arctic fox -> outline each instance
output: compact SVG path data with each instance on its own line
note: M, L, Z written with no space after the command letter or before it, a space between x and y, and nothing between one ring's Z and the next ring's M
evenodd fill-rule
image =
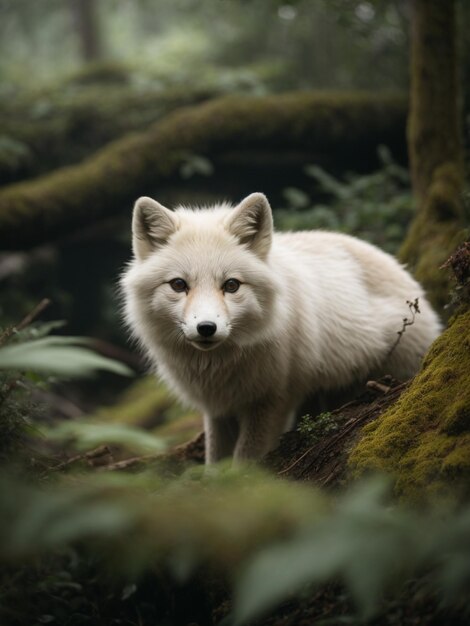
M426 299L421 287L395 259L374 246L347 235L325 232L274 233L270 206L264 194L254 192L234 208L225 204L210 208L169 210L150 198L142 197L136 203L133 216L133 259L122 278L126 321L158 369L159 376L184 400L204 413L207 464L228 456L238 460L260 458L276 445L281 434L292 426L294 414L308 393L337 391L386 372L403 381L416 373L425 352L440 331L439 319ZM420 312L397 343L397 333L409 311L407 301L418 299Z

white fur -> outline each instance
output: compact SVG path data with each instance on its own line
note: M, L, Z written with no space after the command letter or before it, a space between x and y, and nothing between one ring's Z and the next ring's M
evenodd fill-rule
M239 459L259 458L276 445L280 435L290 426L292 417L307 394L343 389L387 372L404 381L416 373L424 353L440 331L439 320L426 299L421 287L394 258L371 245L347 235L325 232L273 233L271 211L265 195L254 193L235 208L224 205L208 209L170 211L147 197L136 202L133 225L135 257L122 278L126 318L129 326L156 365L160 376L180 397L204 413L207 463L229 456ZM392 351L404 318L410 316L407 302L419 298L420 313ZM218 325L212 343L201 344L197 326L202 321ZM177 294L168 282L176 278L184 278L190 290ZM231 277L243 283L235 293L224 293L222 286Z

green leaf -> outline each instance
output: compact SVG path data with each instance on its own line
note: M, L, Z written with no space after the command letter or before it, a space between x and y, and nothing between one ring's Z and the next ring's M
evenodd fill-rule
M19 489L18 496L24 514L18 517L14 526L11 530L8 549L13 552L26 553L34 548L39 539L43 549L56 546L88 536L107 536L128 527L132 520L133 512L126 507L125 503L113 502L100 502L92 491L75 487L66 490L62 489L55 492L50 491L43 494L39 491Z
M211 176L213 173L213 165L207 158L196 154L187 154L184 162L180 168L180 174L183 178L187 179L197 174L204 176Z
M348 198L350 194L349 187L341 182L318 166L314 165L309 165L304 168L305 173L316 180L324 191L330 193L337 198L343 200Z
M16 341L22 341L35 339L39 339L48 335L54 330L64 327L67 323L65 320L55 320L47 322L37 322L31 324L24 329L19 331L16 331L12 338Z
M161 452L165 450L167 446L163 439L156 437L141 429L124 425L91 423L87 422L72 421L63 423L57 427L43 432L48 439L63 441L74 440L76 448L80 450L88 450L101 444L120 445L127 448L141 450L145 452Z
M283 190L283 195L291 208L296 209L303 209L309 206L310 202L309 195L305 192L297 188L292 187L288 187Z
M413 566L419 558L413 531L418 532L413 520L404 513L387 508L383 502L387 486L381 479L369 483L354 491L342 500L335 515L323 523L319 523L285 543L260 552L242 574L235 597L235 616L237 624L243 624L260 616L291 596L298 594L308 585L323 583L337 577L343 578L356 603L363 618L371 617L377 608L382 591L395 579L399 578L408 565Z
M100 355L88 348L84 347L89 341L88 339L73 337L47 337L0 348L0 369L7 370L16 370L31 371L57 375L63 377L76 377L92 375L96 370L102 370L126 376L134 375L132 370L122 363Z

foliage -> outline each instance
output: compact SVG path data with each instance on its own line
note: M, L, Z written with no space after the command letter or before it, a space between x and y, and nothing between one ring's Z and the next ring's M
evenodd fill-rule
M0 134L0 171L7 172L12 172L26 168L27 168L32 158L32 152L29 146L17 138L6 134Z
M338 429L338 423L332 416L331 412L324 412L314 417L308 414L301 417L298 424L297 429L305 438L313 444L318 441L324 436L331 434Z
M97 15L107 59L131 61L153 71L156 80L165 85L221 84L233 89L247 89L259 87L378 88L393 88L406 82L407 20L395 2L373 3L356 0L345 3L305 0L289 3L260 0L250 0L248 10L245 1L219 3L205 0L160 0L156 11L154 2L145 1L124 3L117 0L100 0ZM6 84L39 82L67 72L80 65L79 44L80 31L73 22L69 6L57 0L42 0L41 6L20 0L1 0L0 44L0 74ZM266 78L257 68L261 67L275 67Z
M384 592L418 572L428 571L427 584L437 588L444 602L455 600L464 601L470 574L470 561L458 554L470 548L470 534L467 525L470 520L470 509L464 509L452 518L443 520L438 514L424 516L408 510L386 506L384 483L371 481L342 498L331 515L276 546L271 546L257 554L241 575L235 597L235 624L243 624L295 594L307 593L306 589L325 581L341 578L353 597L363 619L371 618L378 609Z
M39 175L56 168L80 161L107 143L125 134L144 129L178 107L201 102L222 91L198 85L190 89L185 86L176 86L164 89L144 73L126 65L99 64L67 79L37 90L26 90L13 99L9 97L0 98L0 181L4 183Z
M358 616L349 616L352 624L381 613L385 598L395 596L410 579L444 605L464 614L470 576L470 512L467 505L457 510L436 506L422 512L394 503L384 480L371 480L333 498L305 484L292 484L247 465L234 469L222 464L210 469L191 467L179 477L165 475L150 459L146 470L139 472L84 471L83 467L62 463L42 452L40 465L36 459L33 473L27 472L15 454L4 455L4 460L15 461L21 473L4 464L0 490L0 555L3 617L11 624L64 622L64 615L74 615L71 624L114 623L117 613L110 616L109 598L119 598L119 616L132 596L137 616L152 606L152 618L143 623L172 623L173 590L205 580L202 593L210 596L213 577L223 576L233 593L233 611L228 623L243 624L276 608L280 601L299 596L307 598L313 589L330 581L340 581L355 604ZM70 441L81 451L105 442L155 453L162 449L162 442L151 435L121 425L69 422L49 431L40 426L40 447L35 446L39 431L32 415L28 422L37 429L30 432L28 456L39 459L38 451L48 439ZM17 341L0 349L0 359L3 351L53 339L44 335L55 325L29 327L12 337ZM317 440L334 428L330 414L321 414L317 423L304 419L300 428ZM62 347L71 350L66 337L43 350ZM30 365L22 354L22 367L30 368L37 362L33 351ZM20 602L26 580L32 596ZM149 577L153 580L150 592L145 590Z
M177 480L164 480L149 472L136 475L83 474L56 480L54 485L28 485L11 476L0 488L1 507L0 530L3 540L0 556L3 566L36 564L45 580L55 581L57 573L48 569L48 556L74 549L77 559L85 561L93 556L103 581L108 580L108 595L114 586L139 588L144 583L143 574L147 571L160 572L169 585L191 580L204 567L210 564L235 584L234 620L241 624L276 606L283 600L327 581L342 579L363 617L374 615L386 592L396 591L410 577L426 572L426 585L444 602L452 602L454 607L464 603L470 574L469 508L451 514L440 511L421 513L391 506L382 480L369 482L333 503L309 487L286 483L246 467L236 471L221 468L204 476L194 469ZM71 581L76 586L86 582L79 578ZM45 582L42 593L51 593ZM114 572L111 580L106 572Z
M99 474L93 473L65 477L54 484L36 487L25 485L16 492L26 491L25 497L14 497L11 489L2 489L4 520L5 541L2 550L2 559L31 557L52 548L63 547L67 542L79 540L91 534L101 535L105 547L107 541L123 554L110 553L116 560L116 566L126 571L128 552L134 553L135 573L155 563L158 558L169 564L179 551L185 562L192 553L192 565L187 572L208 558L226 568L237 563L259 543L264 542L321 513L325 505L322 497L306 488L294 488L283 481L271 481L262 473L245 468L239 472L222 468L204 476L198 467L175 481L163 479L151 472L136 474ZM98 502L110 513L103 515L104 523L97 526L95 534L90 521L93 516L87 514L87 501L93 506ZM138 530L135 543L120 546L122 526ZM46 520L49 531L43 541L41 532ZM28 528L27 533L17 526L20 518ZM281 513L282 503L288 500L290 505ZM65 527L56 533L52 524ZM240 507L241 498L246 505ZM86 520L84 529L80 522ZM42 499L44 506L38 506Z
M132 375L131 370L122 363L99 355L86 346L88 339L59 336L46 336L53 330L63 325L62 321L32 324L19 331L12 327L5 329L0 337L0 426L2 433L0 449L0 460L13 459L16 450L24 443L25 436L34 434L35 430L34 418L41 412L31 398L34 388L46 388L54 375L62 378L90 376L100 370L126 376Z
M117 445L127 449L150 453L159 453L166 449L166 444L162 439L150 434L139 428L116 424L107 424L85 421L75 422L65 422L51 429L41 431L51 441L66 443L72 443L73 447L80 451L86 451L101 445Z
M180 174L183 179L186 179L198 174L204 176L211 176L213 173L213 165L208 159L200 155L194 154L187 154L180 168Z
M90 375L97 370L105 370L117 374L130 376L133 372L123 364L99 355L85 347L87 340L83 338L54 336L22 342L18 344L0 347L0 369L7 370L25 370L49 374L58 374L65 377Z
M340 180L316 165L310 165L305 168L306 173L317 181L319 192L328 196L328 204L312 204L309 195L300 189L288 188L284 192L289 208L275 214L276 224L283 229L312 229L316 228L341 231L363 238L391 252L395 252L403 240L409 222L413 213L413 205L409 185L409 176L406 170L394 162L388 149L384 146L380 146L378 152L382 167L374 173L364 175L351 173L345 176L345 180Z
M178 403L163 383L159 382L154 374L137 379L120 394L112 404L100 408L87 418L91 421L109 424L131 426L149 431L175 445L185 443L202 431L203 427L201 415L196 411L185 408Z

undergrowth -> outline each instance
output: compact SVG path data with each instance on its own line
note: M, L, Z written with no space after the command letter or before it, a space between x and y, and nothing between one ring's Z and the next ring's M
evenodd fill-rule
M348 173L342 181L316 165L305 166L305 173L317 183L319 193L325 195L326 203L313 202L309 194L301 189L289 187L283 190L287 208L276 211L275 216L276 225L283 230L320 229L344 232L369 241L392 253L397 251L403 240L409 223L413 215L413 205L408 171L394 161L387 147L380 145L378 152L381 168L370 174Z
M324 436L330 435L338 430L339 424L337 420L332 416L331 412L323 412L313 418L309 413L301 417L298 423L297 429L305 438L311 444L318 442Z
M0 404L2 436L12 427L18 429L14 447L4 448L0 486L0 620L8 626L55 624L67 626L128 624L174 626L192 623L245 625L272 613L282 601L306 597L329 582L341 583L354 608L348 618L351 625L379 617L410 579L435 602L465 618L470 576L470 510L467 505L450 511L437 505L422 511L394 503L387 479L372 478L334 497L305 484L294 484L250 466L232 468L223 463L208 470L194 465L177 474L162 473L157 459L162 442L137 428L126 432L111 424L72 422L51 430L34 408L24 402L24 388L51 384L50 376L88 374L100 367L122 371L122 366L87 351L76 339L48 337L51 327L29 325L27 331L8 330L0 350L0 370L3 366L6 379L19 383ZM107 441L133 455L150 446L151 454L137 469L117 464L69 463L56 453L64 441L83 459L93 459L92 448ZM329 413L322 413L315 421L305 417L298 428L315 441L337 428ZM231 598L231 604L217 614L217 603Z

